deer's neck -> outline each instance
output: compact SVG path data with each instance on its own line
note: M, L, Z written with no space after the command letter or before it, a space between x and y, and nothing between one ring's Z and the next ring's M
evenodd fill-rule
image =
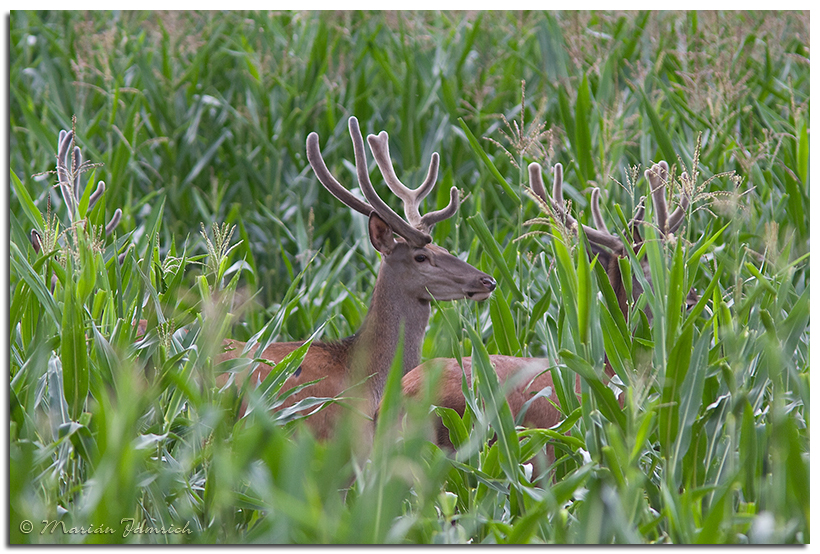
M420 363L422 343L430 312L430 303L413 297L405 292L385 287L385 283L390 281L383 268L378 275L369 310L361 329L357 333L351 357L351 371L354 376L371 376L368 381L370 390L377 402L381 397L390 368L395 357L403 330L403 353L402 362L404 375Z

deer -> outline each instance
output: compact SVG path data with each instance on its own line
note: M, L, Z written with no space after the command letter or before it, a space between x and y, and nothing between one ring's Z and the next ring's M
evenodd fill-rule
M370 180L362 135L357 118L349 117L348 126L354 149L354 159L358 183L367 201L361 200L339 183L326 166L319 145L319 136L314 131L308 135L306 143L308 161L320 183L339 201L368 218L368 233L371 244L381 255L381 261L367 314L361 327L354 335L335 342L312 342L299 368L286 382L286 386L293 387L316 380L320 380L290 396L283 408L309 397L334 398L349 392L348 387L366 377L364 397L366 415L374 416L402 336L402 369L404 374L420 364L422 342L431 311L431 303L464 299L479 301L487 299L496 287L496 280L433 243L430 233L435 224L453 216L460 206L458 188L451 187L449 204L445 208L422 215L419 211L421 202L432 190L438 178L439 154L433 152L426 178L418 188L410 189L400 182L394 171L388 147L388 135L385 131L367 137L371 152L387 185L403 202L405 219L398 215L377 194ZM332 436L342 409L338 403L332 403L305 418L315 437L324 440ZM223 374L216 377L217 385L223 388L233 380L240 388L246 378L258 386L274 368L267 364L260 364L249 374ZM257 357L275 365L305 342L272 343ZM242 355L244 343L228 339L224 343L225 351L218 356L218 362L237 358ZM241 410L244 414L248 404L244 401Z
M556 364L547 358L517 357L491 354L490 359L513 415L517 416L526 408L523 419L524 426L534 428L550 428L558 424L564 417L548 399L555 389L549 368ZM608 232L600 208L600 191L597 187L592 190L590 206L594 227L580 225L590 242L589 257L596 257L602 265L615 292L622 313L627 316L627 289L624 285L618 259L626 256L626 248L630 246L637 255L643 241L637 227L644 222L644 197L639 203L636 214L629 225L633 245L626 245L619 235ZM462 391L462 374L466 377L468 383L472 383L471 358L465 356L462 360L463 368L456 359L441 358L431 359L407 373L402 380L403 395L409 398L421 398L426 379L440 369L434 402L438 406L452 408L462 417L467 404ZM650 191L655 210L656 225L665 239L680 229L690 202L689 194L684 191L674 212L670 216L665 196L669 167L665 161L659 161L644 172ZM559 163L555 163L552 196L548 196L543 180L541 164L533 162L528 167L530 188L546 209L550 208L554 217L571 232L577 233L578 223L566 209L563 197L563 166ZM452 449L447 428L438 419L435 431L435 443L441 448ZM635 301L643 290L636 277L632 279L632 296ZM687 306L694 305L698 298L692 289L686 299ZM615 375L610 362L605 360L605 374L609 379ZM648 263L642 259L642 269L648 281L650 276ZM576 375L575 384L576 393L580 395L580 376ZM552 449L547 447L547 456L550 461L554 460ZM623 395L619 399L623 407Z

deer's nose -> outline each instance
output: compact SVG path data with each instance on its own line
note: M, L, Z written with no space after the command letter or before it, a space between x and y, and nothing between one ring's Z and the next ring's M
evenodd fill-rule
M488 291L493 291L496 287L496 282L492 277L488 276L480 279L481 284L486 287Z

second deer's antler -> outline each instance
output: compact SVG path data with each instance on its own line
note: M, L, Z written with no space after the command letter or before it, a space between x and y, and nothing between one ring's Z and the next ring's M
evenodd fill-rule
M664 237L679 230L690 202L688 195L684 189L678 208L669 216L665 195L669 168L665 161L661 161L645 171L645 176L650 185L651 196L654 206L657 225ZM548 196L543 182L541 165L537 163L530 163L529 170L530 186L535 194L550 207L564 225L574 231L579 223L567 212L564 204L562 188L563 184L563 169L560 163L554 165L553 197ZM597 187L592 190L590 208L595 228L581 224L590 242L607 247L615 251L620 251L624 247L619 236L608 231L600 211L600 191ZM645 212L644 199L642 197L637 212L628 226L632 229L643 221Z
M578 224L565 208L562 189L563 185L563 168L560 163L556 163L553 170L554 176L552 197L548 196L543 182L541 165L535 162L530 164L528 168L529 172L530 186L535 194L552 209L556 216L560 219L562 224L574 231ZM621 249L623 245L619 237L610 233L607 229L600 211L599 202L600 192L597 187L593 189L591 201L591 209L596 229L582 224L583 230L591 242L616 250ZM643 212L638 213L641 218Z
M666 201L666 192L667 180L669 169L668 165L665 161L661 161L645 171L645 176L650 185L650 190L655 208L657 225L664 236L674 232L679 228L683 221L687 209L690 203L690 198L685 186L683 189L679 205L675 211L669 216ZM687 181L686 175L684 172L682 180Z

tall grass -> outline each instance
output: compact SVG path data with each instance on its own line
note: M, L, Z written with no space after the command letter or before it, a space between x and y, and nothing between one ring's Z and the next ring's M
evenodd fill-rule
M10 539L12 543L472 542L809 543L809 64L808 13L412 13L278 13L16 12L10 17ZM429 207L444 205L452 184L463 190L462 219L438 224L433 239L498 279L499 290L483 305L439 306L430 321L423 357L473 355L477 384L464 387L468 408L464 416L439 408L459 451L444 453L427 440L431 413L401 398L396 371L389 379L372 448L360 445L362 418L353 415L334 440L317 443L292 413L272 417L266 409L288 394L281 384L298 363L279 368L252 398L260 408L237 421L238 397L215 387L214 374L237 367L215 364L216 346L224 336L253 342L349 336L363 320L378 263L361 220L328 196L307 166L304 141L309 131L319 132L330 170L348 184L354 179L344 121L355 114L368 132L389 131L397 172L405 182L422 181L431 152L441 152L443 176ZM562 163L573 212L586 222L590 186L602 186L609 228L622 228L648 186L635 168L662 159L688 173L695 196L680 241L664 241L648 226L641 256L652 265L651 286L623 317L609 282L578 240L545 225L525 226L540 211L525 193L527 163ZM550 358L563 423L551 430L517 429L486 355L493 353ZM95 166L80 177L85 190L101 179L108 188L83 225L71 225L53 175L57 132L71 127L76 115L76 143ZM605 356L622 382L623 409L602 376ZM96 231L117 207L124 220L109 238ZM125 532L124 520L163 529L166 533ZM692 286L702 299L687 313L681 300ZM50 239L38 252L31 246L31 229ZM639 260L630 256L623 267L640 276ZM135 319L148 319L147 334L137 337ZM546 443L555 447L556 463L546 464ZM583 377L581 398L573 395L575 374Z

